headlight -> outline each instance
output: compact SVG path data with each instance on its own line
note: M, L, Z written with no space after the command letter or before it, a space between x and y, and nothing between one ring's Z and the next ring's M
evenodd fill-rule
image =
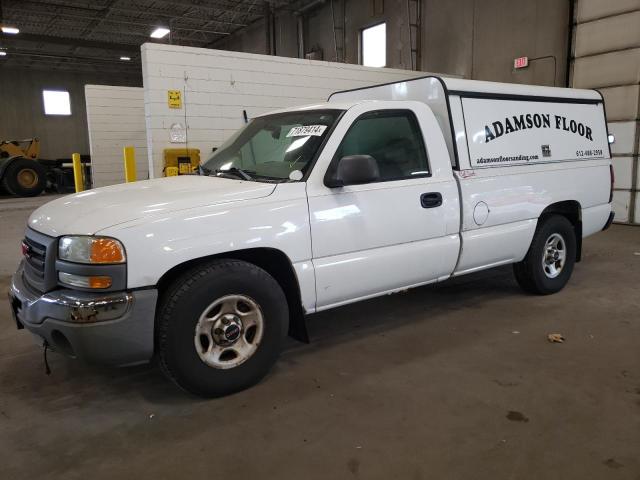
M116 239L105 237L79 236L68 236L60 238L58 255L59 259L77 263L92 264L115 264L124 263L126 259L125 251L123 245Z

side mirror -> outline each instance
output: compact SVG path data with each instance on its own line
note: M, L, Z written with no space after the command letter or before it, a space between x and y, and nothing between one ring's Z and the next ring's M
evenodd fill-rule
M377 162L371 155L350 155L341 158L338 163L333 175L325 179L325 185L330 188L334 188L349 185L370 183L379 180L380 174Z

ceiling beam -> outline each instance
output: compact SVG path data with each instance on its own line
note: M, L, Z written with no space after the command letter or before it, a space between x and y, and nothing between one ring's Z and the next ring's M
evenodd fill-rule
M109 16L111 12L111 7L119 0L109 0L104 9L97 15L91 21L89 25L84 28L80 36L84 38L85 36L90 35L94 32L96 28L100 26L105 19Z
M140 45L136 44L131 44L115 43L103 41L77 38L61 37L27 33L21 33L17 36L5 34L0 35L0 38L3 43L8 42L13 43L23 41L39 43L46 43L60 45L64 45L73 47L75 46L100 49L105 50L112 50L126 52L140 52Z
M30 69L50 71L64 71L76 73L97 73L111 75L117 75L121 78L132 79L139 79L141 82L141 70L122 69L115 66L110 66L102 64L80 63L81 62L67 63L63 63L56 59L49 60L40 58L36 59L25 57L14 57L0 63L0 72L4 69Z
M121 68L140 68L139 62L126 62L116 59L110 59L102 57L82 56L73 55L55 54L37 51L17 50L12 49L8 53L11 57L16 56L32 57L48 59L67 60L76 61L80 63L93 64L114 64Z
M250 11L255 7L252 5L248 8L242 9L225 6L218 6L211 4L202 3L192 0L157 0L158 2L174 6L178 5L182 7L195 8L200 10L213 12L216 13L223 12L244 15L256 15L261 16L262 14L259 9L255 12Z
M133 61L120 67L125 69L139 64L141 44L145 42L161 43L173 43L179 45L206 47L262 18L264 13L260 7L266 2L277 6L290 4L290 0L153 0L135 0L124 2L117 0L104 0L97 2L86 0L0 0L0 20L18 23L23 32L16 36L0 34L0 45L8 47L16 60L50 63L56 61L62 64L80 62L102 62L103 66L119 64L117 58L125 55L131 57ZM148 37L152 29L164 21L172 30L170 38L156 42Z
M57 16L65 18L78 19L86 20L92 22L109 23L143 27L148 29L152 29L156 26L155 22L146 22L146 23L127 20L121 20L114 18L105 18L99 19L94 16L88 15L82 15L60 12L51 12L49 15L53 17ZM175 30L199 31L205 33L217 35L227 35L230 33L221 31L200 29L187 26L183 27L172 25ZM35 12L33 13L44 14L41 12ZM19 11L24 13L24 9ZM15 8L10 10L16 10Z
M80 35L81 38L86 38L91 36L94 32L103 22L111 13L111 7L119 0L109 0L105 7L101 12L96 15L95 19L91 21L89 25L84 28ZM75 55L80 47L76 46L73 50L73 54Z
M190 17L189 14L193 10L188 10L184 13L180 14L176 14L158 10L156 9L123 7L116 4L110 7L111 12L122 12L127 14L155 18L164 18L178 20L178 19L199 22L209 22L240 27L248 26L244 23L239 23L208 16L203 18L202 15L195 17ZM23 14L25 13L37 15L49 15L55 12L52 8L60 8L64 9L65 13L91 14L104 12L102 8L81 7L49 2L44 2L32 0L22 0L19 5L4 7L8 10L16 10Z
M207 23L215 23L224 25L228 25L240 27L246 27L247 23L239 23L213 18L192 17L188 16L189 11L182 15L175 15L164 12L155 11L151 9L147 9L143 11L136 10L128 8L116 7L112 7L112 11L120 11L135 14L135 13L147 15L151 17L158 17L179 20L184 20L200 22L204 21Z

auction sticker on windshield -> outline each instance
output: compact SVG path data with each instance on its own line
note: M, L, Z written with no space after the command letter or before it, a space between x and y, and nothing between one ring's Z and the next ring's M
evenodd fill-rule
M306 136L321 136L327 127L326 125L308 125L306 126L301 126L293 127L288 133L285 137Z

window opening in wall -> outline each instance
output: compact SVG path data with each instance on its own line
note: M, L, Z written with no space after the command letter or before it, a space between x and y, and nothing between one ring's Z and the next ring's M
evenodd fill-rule
M382 67L386 66L386 23L380 23L380 24L367 28L363 29L361 35L362 63L364 66L375 67Z
M70 97L68 91L48 90L43 90L44 111L46 115L71 115Z

